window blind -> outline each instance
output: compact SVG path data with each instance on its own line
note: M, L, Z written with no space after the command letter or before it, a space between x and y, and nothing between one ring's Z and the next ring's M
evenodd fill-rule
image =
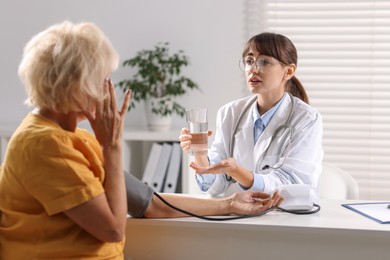
M359 184L361 199L390 199L390 1L363 1L359 0L315 1L295 0L275 1L270 0L256 1L247 0L247 16L257 15L257 18L247 19L246 33L248 37L264 31L276 32L287 36L293 41L298 51L298 65L297 76L301 81L308 93L311 105L320 111L323 117L324 131L323 143L324 147L324 162L331 163L350 173Z

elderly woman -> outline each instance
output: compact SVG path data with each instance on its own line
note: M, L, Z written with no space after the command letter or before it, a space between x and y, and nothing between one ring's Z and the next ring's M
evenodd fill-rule
M19 74L26 88L28 96L27 103L34 106L34 110L28 114L13 135L9 143L0 175L0 259L123 259L123 245L127 212L136 217L177 217L186 215L166 206L154 195L152 189L130 175L124 175L122 167L122 137L124 120L130 100L130 92L125 93L124 101L118 112L113 84L109 78L111 72L118 66L118 55L102 31L93 24L89 23L72 24L68 21L53 26L33 37L25 47L22 61L19 68ZM224 214L251 214L261 212L279 203L281 199L277 193L272 198L266 193L238 193L228 199L212 200L203 200L174 195L162 195L166 200L184 209L201 215ZM84 119L88 120L95 135L77 128L77 123ZM267 199L264 201L256 201L255 197Z

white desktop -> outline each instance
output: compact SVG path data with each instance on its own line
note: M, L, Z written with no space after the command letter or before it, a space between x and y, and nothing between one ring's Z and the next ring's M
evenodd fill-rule
M302 260L309 259L374 259L390 259L390 225L378 223L370 219L344 207L340 204L359 202L355 201L322 200L317 203L321 205L321 211L311 215L297 215L276 211L269 212L265 215L247 219L223 221L207 221L191 217L170 219L139 219L129 218L127 224L125 252L125 259L137 260L142 259L174 260L184 259L188 260L195 259L238 259L242 260L253 259L265 259L272 260L287 259L291 260L298 259Z

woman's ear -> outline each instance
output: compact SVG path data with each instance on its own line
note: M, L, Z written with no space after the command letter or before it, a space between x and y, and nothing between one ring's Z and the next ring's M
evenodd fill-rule
M291 64L287 66L286 65L286 69L284 77L286 81L287 81L293 77L295 73L296 69L296 65L295 64Z

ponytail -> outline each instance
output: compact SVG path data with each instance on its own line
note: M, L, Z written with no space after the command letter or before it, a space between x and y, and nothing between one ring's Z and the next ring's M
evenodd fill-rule
M305 102L305 103L309 104L309 99L307 94L303 86L299 80L294 76L287 82L286 89L286 91Z

